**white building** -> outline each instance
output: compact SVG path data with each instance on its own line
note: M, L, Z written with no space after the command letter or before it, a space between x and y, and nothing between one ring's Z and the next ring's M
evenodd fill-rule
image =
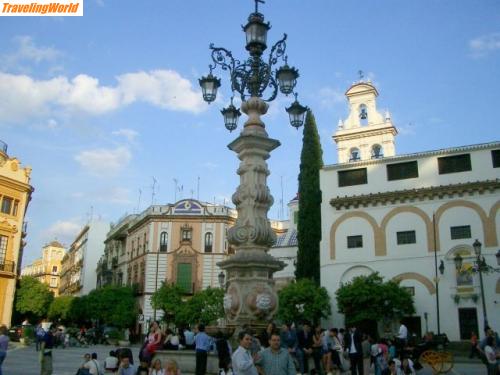
M378 272L387 279L397 279L414 294L416 311L415 316L405 318L410 330L419 335L427 330L437 332L436 275L439 285L440 329L452 340L469 339L471 330L482 333L484 321L478 274L469 271L474 262L472 243L477 239L482 243L482 252L488 264L498 268L495 256L499 247L500 225L500 142L489 143L402 155L395 155L394 139L397 133L388 113L383 116L376 111L377 90L370 82L359 82L350 87L346 94L350 108L350 114L346 121L340 121L338 130L333 137L337 144L339 164L325 165L320 174L320 184L323 196L322 205L321 284L327 288L332 298L332 316L329 324L343 327L344 317L337 312L335 293L341 283L350 281L353 277ZM498 274L483 274L486 309L491 327L500 328L500 280ZM455 270L454 259L458 253L464 258L464 265L460 271Z
M297 196L288 203L289 219L284 221L276 222L271 221L271 226L277 233L277 239L275 245L270 249L269 254L285 263L286 265L284 269L273 274L273 277L276 281L276 287L279 289L286 285L293 280L295 280L295 274L298 246L297 234L298 212L299 201Z
M101 221L92 221L84 227L76 237L62 261L61 270L61 282L59 291L61 295L69 295L80 296L88 294L91 290L95 289L97 280L96 269L97 264L104 251L104 241L108 232L110 227L109 223Z

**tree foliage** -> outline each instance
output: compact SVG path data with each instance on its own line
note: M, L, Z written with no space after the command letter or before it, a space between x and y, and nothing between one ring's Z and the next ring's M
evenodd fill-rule
M336 292L337 303L339 312L345 315L346 324L354 323L356 324L368 320L396 319L404 316L413 314L415 310L413 298L408 291L399 285L399 281L391 280L384 282L382 277L377 273L373 273L367 276L359 276L354 278L351 282L343 284Z
M72 321L71 311L72 305L77 297L69 296L60 296L53 299L48 311L48 318L53 321L59 321L66 324Z
M319 323L320 319L328 317L331 313L330 298L326 288L317 286L311 279L302 279L288 285L278 292L279 300L279 307L277 317L284 322L293 322L308 321L314 324Z
M223 301L224 291L219 288L208 288L194 294L190 299L185 302L180 310L176 319L176 324L186 324L201 323L208 325L215 323L220 318L224 316Z
M37 278L26 276L20 280L19 286L16 292L16 301L15 306L18 311L26 316L30 320L38 320L47 316L48 309L54 298L53 294L50 290L48 285L41 283Z
M295 273L297 279L308 278L314 281L316 285L320 285L320 249L319 249L321 238L321 194L319 176L319 172L323 165L321 144L314 116L311 111L308 111L305 122L303 133L303 143L301 155L300 169L299 178L299 197L298 230L298 248L296 272Z
M165 321L170 322L176 318L181 310L183 306L182 296L184 290L175 284L170 284L163 282L161 287L152 295L151 300L151 306L155 309L163 310L164 316Z
M94 319L98 319L101 324L103 323L115 326L119 328L123 328L131 326L135 321L138 311L134 295L132 288L125 286L117 286L112 285L93 290L79 302L80 307L84 307L86 314Z

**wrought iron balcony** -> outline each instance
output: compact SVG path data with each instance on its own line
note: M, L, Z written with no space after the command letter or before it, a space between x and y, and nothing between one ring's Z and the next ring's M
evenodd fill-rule
M15 269L15 262L13 261L5 260L2 262L0 262L0 271L14 273Z

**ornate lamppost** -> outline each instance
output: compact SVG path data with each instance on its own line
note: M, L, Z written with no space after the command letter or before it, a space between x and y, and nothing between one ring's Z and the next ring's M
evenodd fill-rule
M481 255L482 245L478 239L472 244L476 257L472 271L479 273L480 286L482 305L484 325L485 329L488 325L488 322L484 290L483 279L483 273L500 272L500 268L495 268L487 264L485 258ZM455 267L458 272L462 271L463 259L458 253L454 258ZM497 264L500 265L500 249L496 254Z
M267 61L263 60L263 53L267 48L267 33L271 25L264 22L264 16L258 11L258 5L265 1L255 0L255 11L248 16L248 23L242 28L246 35L246 49L250 56L242 61L235 59L230 51L224 48L210 45L212 61L209 74L199 80L204 100L209 103L214 101L221 83L220 79L212 74L214 69L218 67L229 73L231 92L239 94L242 102L241 109L248 117L239 136L227 146L236 153L241 162L237 172L240 176L240 184L231 198L239 215L235 224L228 232L228 241L235 249L235 254L218 264L225 272L227 276L226 293L224 299L224 306L228 326L240 327L246 324L256 327L263 326L272 318L278 307L278 299L274 288L273 273L284 268L285 263L274 258L267 252L275 242L276 236L269 224L267 213L274 201L267 184L267 177L270 173L266 161L270 156L270 152L280 146L280 141L268 137L262 117L268 110L268 102L275 100L279 90L286 95L294 93L295 100L286 110L289 114L291 125L297 128L302 126L307 109L299 103L294 90L299 73L295 68L288 66L286 54L286 35L272 46ZM233 103L232 97L231 104L222 110L225 126L230 132L236 129L241 112ZM273 68L281 59L285 64L273 72Z

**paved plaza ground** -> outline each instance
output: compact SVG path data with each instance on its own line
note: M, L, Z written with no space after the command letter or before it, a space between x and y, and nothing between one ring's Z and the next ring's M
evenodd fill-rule
M101 362L113 347L109 346L99 345L86 348L76 348L58 349L54 350L54 370L53 375L75 375L77 369L82 362L83 355L86 353L96 352ZM9 350L7 357L3 365L3 375L39 375L40 369L38 359L38 354L35 350L35 345L27 347L16 346ZM464 359L459 359L460 363L456 364L454 369L451 373L463 375L485 375L486 371L485 366L476 361L471 363ZM418 375L432 375L431 369L423 369L418 372ZM138 357L139 347L131 347L134 354L134 359ZM350 375L350 372L345 373Z

